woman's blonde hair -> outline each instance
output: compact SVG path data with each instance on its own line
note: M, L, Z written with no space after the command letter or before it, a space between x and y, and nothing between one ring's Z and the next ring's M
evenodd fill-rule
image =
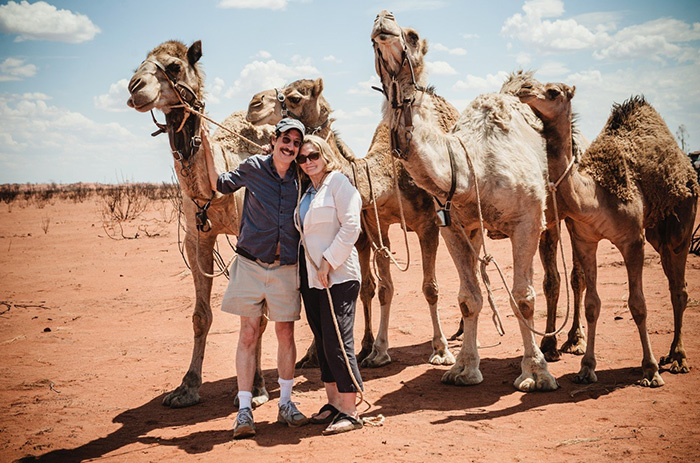
M325 168L325 172L330 172L334 170L340 170L340 165L335 161L335 157L329 144L322 138L315 135L308 135L304 137L304 144L309 143L313 145L318 151L326 163Z

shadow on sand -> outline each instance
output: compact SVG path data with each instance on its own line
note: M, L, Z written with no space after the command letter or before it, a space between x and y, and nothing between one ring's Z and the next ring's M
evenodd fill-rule
M545 393L521 393L515 390L511 382L519 375L520 356L502 359L490 358L482 359L481 368L485 380L479 385L471 387L442 386L440 379L446 368L426 366L426 371L414 379L404 382L398 390L387 393L375 402L370 414L380 413L388 417L424 410L445 411L445 417L433 423L440 424L456 420L467 421L485 420L520 413L558 403L574 403L594 399L613 392L617 389L634 385L640 374L640 368L628 368L598 371L598 383L586 387L572 383L573 373L559 378L560 388L556 391ZM19 462L59 462L95 459L135 443L151 446L175 446L190 454L204 453L232 440L231 429L200 431L170 439L148 436L154 430L188 426L232 416L236 411L233 400L236 381L233 377L203 384L200 390L202 402L194 407L179 409L170 409L162 405L163 394L142 405L125 411L112 418L112 422L123 424L118 430L73 449L58 449L42 455L22 458ZM377 369L363 369L362 374L366 387L370 389L372 380L394 376L407 367L423 364L431 351L430 342L391 349L392 363ZM256 445L266 447L296 443L319 434L318 427L309 426L281 431L282 425L272 422L259 422L257 428ZM297 370L296 392L320 391L323 387L317 369ZM278 396L275 368L264 371L267 386L273 403ZM521 394L520 404L511 407L492 410L502 398L513 394ZM128 459L129 450L120 455Z

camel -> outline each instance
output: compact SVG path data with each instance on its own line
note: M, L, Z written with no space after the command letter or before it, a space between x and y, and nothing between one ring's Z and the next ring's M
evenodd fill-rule
M194 334L194 344L191 362L180 386L163 398L163 405L175 408L190 406L200 402L199 389L202 382L202 367L207 336L212 323L212 313L210 305L212 278L206 275L213 273L213 252L218 234L238 235L243 201L243 189L231 196L211 192L203 150L202 138L208 130L198 115L187 112L181 107L183 103L199 110L203 110L204 75L198 62L202 55L201 41L197 41L188 47L179 41L167 41L154 48L135 72L129 83L130 96L127 105L142 113L156 109L165 113L166 122L155 134L167 131L176 172L183 196L183 206L186 223L185 250L191 268L195 289L195 304L192 319ZM211 136L210 143L217 172L233 170L243 159L261 150L224 130L218 130ZM256 126L245 120L245 110L230 115L222 125L240 134L259 145L269 143L274 128L266 125ZM254 384L253 401L256 406L266 402L270 396L266 390L260 362L260 344L258 344L258 360Z
M622 253L627 270L629 290L628 304L640 334L643 351L641 386L658 387L664 384L651 349L646 323L646 307L642 282L645 237L660 255L663 269L668 279L674 315L674 335L668 356L660 358L660 364L670 364L670 372L687 373L689 369L682 339L682 321L688 298L685 276L685 267L696 214L699 189L696 175L686 155L681 151L663 119L642 96L635 96L621 104L614 104L606 125L584 154L580 166L564 177L556 192L561 217L566 217L574 251L582 266L586 285L585 306L588 325L588 343L579 372L573 380L578 383L596 382L595 335L601 302L596 290L596 251L600 239L609 239ZM576 89L561 83L541 84L530 75L518 93L520 99L531 107L544 124L550 174L554 178L559 178L572 160L571 133L571 101Z
M553 390L558 387L556 379L549 373L546 361L536 342L533 332L535 293L533 286L533 261L545 223L547 164L545 146L540 132L541 124L530 108L511 95L498 93L480 95L465 109L449 134L439 130L439 114L446 103L427 85L424 58L428 50L427 43L414 29L400 27L391 13L382 10L376 17L371 35L375 56L375 66L387 98L383 108L383 119L391 131L392 148L416 183L430 193L452 203L452 211L460 223L451 226L469 238L475 253L482 248L483 238L479 210L483 212L483 225L485 229L507 236L511 240L513 260L512 309L518 317L524 348L520 374L513 384L520 391ZM472 385L482 382L476 338L478 316L483 302L478 279L477 256L464 247L450 250L453 256L458 252L470 265L460 276L459 304L464 323L464 340L454 366L442 376L443 384Z
M400 195L397 199L393 177L392 158L390 154L389 131L386 125L380 123L364 161L356 160L352 152L332 129L331 108L322 93L323 81L319 78L315 80L304 79L293 82L281 89L266 90L255 95L249 104L248 119L261 123L274 124L282 118L284 112L304 122L309 134L314 133L328 140L330 145L335 148L336 160L344 173L355 182L363 200L362 235L356 246L359 253L362 272L361 297L365 317L364 334L361 351L358 355L362 367L378 367L390 363L388 326L394 287L390 270L391 263L386 253L375 251L379 284L379 296L381 313L379 329L375 340L372 332L371 305L376 286L371 270L371 241L378 245L380 235L383 243L389 246L388 229L391 224L400 222L402 205L407 227L418 235L422 259L423 281L422 290L429 307L433 329L432 352L428 360L432 364L452 365L455 361L442 330L438 309L438 286L435 274L436 257L439 240L439 229L433 200L425 191L419 188L402 167L398 166L398 182ZM441 129L445 132L458 118L457 110L448 105L444 114L444 123ZM451 243L460 243L462 237L447 229L442 238ZM379 217L379 231L377 226L371 192L375 196ZM313 353L308 353L300 364L307 367L306 362ZM371 172L371 186L368 180L368 172Z
M546 333L555 333L557 309L561 283L556 259L559 240L557 229L562 218L555 217L551 194L548 197L546 210L547 226L540 239L539 248L540 259L544 269L543 290L547 304ZM586 347L584 329L581 322L581 309L585 287L585 282L581 266L573 253L573 267L571 273L571 287L573 294L573 305L572 324L564 343L558 350L556 335L547 335L542 338L540 348L548 362L554 362L560 360L560 351L577 355L584 355ZM531 71L525 72L521 70L511 74L501 87L500 92L517 96L523 87L529 85L533 75ZM579 163L583 154L590 144L589 140L580 132L572 115L571 126L572 148L575 162Z

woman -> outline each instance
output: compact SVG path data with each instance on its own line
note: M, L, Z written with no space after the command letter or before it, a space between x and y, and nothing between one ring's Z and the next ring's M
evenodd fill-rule
M354 245L360 233L360 221L361 199L359 193L346 177L335 168L330 147L322 138L311 135L305 138L297 162L307 180L308 186L301 197L295 215L295 223L303 237L300 259L301 292L309 324L314 334L321 374L329 402L310 418L311 423L329 424L322 434L335 434L361 428L363 424L357 413L355 402L358 387L362 389L362 382L354 353L353 332L356 300L360 289L360 269L358 255ZM335 314L342 339L339 343L331 311ZM341 344L344 348L354 378L350 375ZM326 288L330 289L332 310L329 302Z

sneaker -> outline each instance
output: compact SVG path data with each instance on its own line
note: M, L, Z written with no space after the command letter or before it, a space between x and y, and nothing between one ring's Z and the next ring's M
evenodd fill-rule
M295 427L302 426L308 423L309 419L299 411L294 403L292 401L279 405L279 409L277 421L280 423L286 424L291 427Z
M239 410L236 419L234 427L233 438L236 439L240 439L254 436L256 432L251 408L246 407Z

